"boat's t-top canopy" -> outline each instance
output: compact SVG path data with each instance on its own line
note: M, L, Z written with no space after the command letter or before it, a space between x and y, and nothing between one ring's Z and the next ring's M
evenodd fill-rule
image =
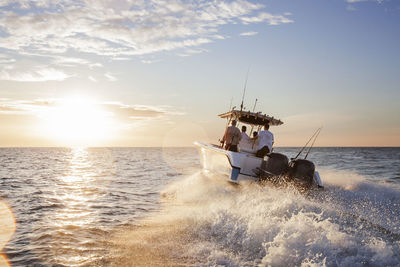
M283 123L281 120L277 119L272 116L267 115L260 112L254 113L256 112L244 111L236 110L232 109L231 111L218 115L222 118L227 118L231 120L236 120L240 122L252 125L261 126L267 124L265 123L269 123L269 125L274 126L282 125Z

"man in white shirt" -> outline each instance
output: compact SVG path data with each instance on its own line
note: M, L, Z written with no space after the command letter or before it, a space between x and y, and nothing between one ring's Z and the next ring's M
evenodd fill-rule
M274 138L273 134L269 131L269 125L268 123L264 125L264 131L259 132L258 135L259 144L257 153L256 154L257 157L263 158L264 156L272 151L272 147L274 142Z
M243 141L248 142L250 139L251 138L247 135L246 130L247 130L246 126L242 126L241 130L242 130L241 134L242 138L241 137L241 142Z

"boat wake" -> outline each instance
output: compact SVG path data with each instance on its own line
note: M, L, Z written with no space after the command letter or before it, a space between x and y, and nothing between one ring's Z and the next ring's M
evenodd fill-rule
M140 225L126 227L117 231L114 238L109 242L113 252L103 263L113 266L135 263L139 265L190 265L213 266L217 265L232 266L289 266L298 265L355 266L359 265L380 266L399 266L400 258L400 192L383 184L369 183L366 178L353 173L328 170L320 170L321 174L324 178L325 190L311 192L307 196L291 188L280 189L256 184L233 186L202 173L198 173L174 182L166 187L162 193L162 210L142 221Z

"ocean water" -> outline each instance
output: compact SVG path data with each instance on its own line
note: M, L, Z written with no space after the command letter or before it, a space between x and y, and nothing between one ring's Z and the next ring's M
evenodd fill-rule
M400 266L400 148L313 148L309 157L316 165L325 186L324 190L302 194L291 188L276 188L254 184L243 186L232 186L223 182L219 178L202 173L197 152L195 148L1 148L0 153L0 221L0 264L7 262L13 266ZM292 158L299 148L276 148Z

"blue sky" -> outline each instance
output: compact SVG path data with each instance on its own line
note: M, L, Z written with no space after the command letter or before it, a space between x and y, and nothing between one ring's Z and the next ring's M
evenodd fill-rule
M132 1L38 1L1 1L0 6L0 117L2 129L0 146L36 146L69 145L65 139L52 138L45 121L49 122L47 115L71 97L89 99L86 111L96 117L89 109L94 107L107 113L108 126L113 128L112 138L100 139L87 145L137 146L190 145L196 138L216 142L224 130L225 122L216 116L228 109L232 97L234 105L239 106L247 69L249 73L245 103L251 109L256 97L259 101L256 109L282 119L286 124L272 129L280 146L301 146L318 126L325 127L316 145L327 146L400 146L400 87L400 2L395 0L279 1L180 1L176 0Z

